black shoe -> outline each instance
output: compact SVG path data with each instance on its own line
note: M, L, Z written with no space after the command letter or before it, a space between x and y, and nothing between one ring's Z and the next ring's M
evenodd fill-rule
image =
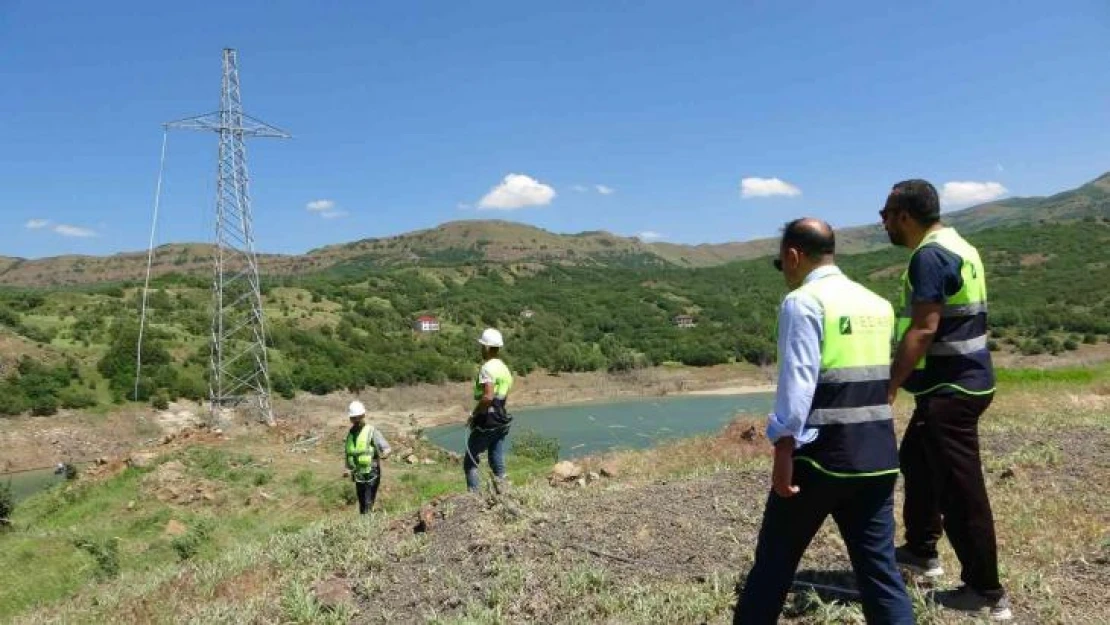
M913 572L924 576L928 578L936 578L944 575L944 571L938 557L925 557L919 556L912 552L906 545L896 548L895 556L897 564Z
M997 596L984 595L965 585L956 589L934 594L934 601L942 606L953 610L976 613L987 610L989 619L993 621L1010 621L1013 617L1008 596L1004 593Z

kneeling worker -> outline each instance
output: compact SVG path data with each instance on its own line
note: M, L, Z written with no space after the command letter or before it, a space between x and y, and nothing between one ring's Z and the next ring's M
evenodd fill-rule
M473 493L479 491L479 457L482 452L487 452L489 462L497 480L505 480L505 443L512 417L507 410L507 399L513 380L510 370L499 357L499 350L504 344L501 332L488 327L477 341L481 346L483 363L475 380L474 397L477 403L468 421L469 430L466 453L463 464L468 490Z
M835 235L826 223L813 219L799 219L786 225L775 264L793 290L783 301L779 318L779 376L775 408L768 421L767 436L774 445L772 483L758 539L754 562L735 613L735 623L764 624L776 623L802 555L827 516L832 515L847 548L868 623L902 624L915 622L911 603L895 561L893 495L899 467L891 407L887 401L894 316L890 303L845 276L834 263Z
M368 514L373 506L381 480L381 470L380 459L389 456L390 448L380 431L365 422L366 411L363 404L357 400L350 403L348 413L351 423L351 428L347 435L345 445L346 470L344 476L350 476L354 482L358 501L360 514Z

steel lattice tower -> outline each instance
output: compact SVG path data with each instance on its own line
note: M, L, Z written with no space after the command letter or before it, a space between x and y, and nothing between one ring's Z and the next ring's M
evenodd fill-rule
M290 138L289 134L243 113L236 50L228 48L223 50L223 73L220 111L167 123L165 128L215 131L219 136L214 259L210 345L209 394L212 421L218 421L222 406L235 405L247 399L255 402L260 416L268 424L273 424L265 326L253 233L245 137Z

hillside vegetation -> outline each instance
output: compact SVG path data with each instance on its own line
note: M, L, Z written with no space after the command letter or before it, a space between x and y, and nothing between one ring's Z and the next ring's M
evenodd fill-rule
M264 293L275 391L289 398L298 391L322 394L338 390L467 379L475 370L475 335L486 325L505 330L510 361L517 372L621 371L675 361L698 367L739 360L763 365L773 361L776 307L786 288L766 258L703 268L683 268L637 256L623 256L616 262L595 265L477 264L454 259L437 267L384 267L353 260L307 276L267 275ZM50 414L59 407L83 408L123 401L133 393L139 290L134 284L63 288L0 290L1 414ZM997 228L968 235L984 254L991 289L993 348L1055 354L1110 336L1110 299L1094 276L1105 269L1110 226L1104 219L1088 218L1082 221ZM161 403L180 397L198 399L206 395L209 284L205 278L172 274L158 278L148 299L150 329L144 347L140 400ZM893 300L907 253L891 249L841 257L841 266L852 276ZM414 333L411 322L423 313L438 317L442 330L437 333ZM672 319L681 313L694 317L696 328L676 328Z

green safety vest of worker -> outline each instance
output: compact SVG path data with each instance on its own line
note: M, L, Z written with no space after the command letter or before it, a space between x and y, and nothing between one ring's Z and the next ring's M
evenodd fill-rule
M356 436L348 433L345 444L347 466L356 480L372 478L377 471L378 467L375 463L378 452L374 444L374 427L370 425L364 425Z
M841 274L834 274L802 285L799 290L819 302L823 310L821 366L806 426L819 430L816 440L797 449L794 458L806 461L829 475L847 477L891 474L899 471L892 410L887 400L891 361L890 338L894 328L894 312L889 302Z
M484 373L490 376L494 385L494 399L506 400L513 383L513 377L507 365L499 358L492 358L484 363L475 379L474 400L480 400L484 394Z
M507 426L511 418L507 411L507 399L513 383L513 377L507 365L500 358L492 358L484 362L475 379L474 390L474 400L481 400L485 392L485 383L493 383L493 397L492 402L485 412L480 415L477 405L473 413L472 426L482 430Z
M927 246L937 246L959 257L960 261L961 289L945 300L937 333L926 354L916 363L915 370L904 385L905 390L914 395L922 395L946 388L970 394L988 394L994 391L993 375L990 370L987 342L987 313L988 309L985 270L978 251L960 236L954 228L946 227L929 233L915 250L914 254ZM908 330L912 320L912 287L907 269L902 275L898 317L895 340L900 341Z

